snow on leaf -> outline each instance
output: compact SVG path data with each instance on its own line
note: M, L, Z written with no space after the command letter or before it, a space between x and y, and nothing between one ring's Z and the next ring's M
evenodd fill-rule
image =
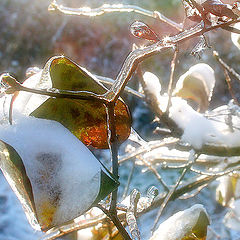
M40 118L44 118L58 121L66 127L85 144L98 148L108 148L107 135L107 130L106 111L105 106L101 102L90 100L56 99L51 98L46 101L39 107L33 111L31 115ZM47 79L51 79L52 83L52 87L63 90L87 91L99 94L105 93L106 89L101 85L99 83L96 78L85 69L79 66L66 57L61 56L51 58L47 63L44 69L44 73ZM122 100L118 100L115 107L116 125L116 130L119 142L122 142L128 138L131 130L131 118L127 106Z
M206 239L207 231L207 227L210 223L210 221L207 213L203 206L199 204L197 204L192 207L183 211L181 211L175 214L159 225L161 226L157 229L154 233L150 240L189 240L191 239L202 240Z
M29 179L31 185L38 223L43 231L47 230L52 227L61 225L77 217L86 211L98 201L106 196L118 186L118 182L112 176L94 156L83 143L79 141L76 137L58 122L30 117L18 118L17 122L12 125L5 124L0 126L0 139L15 149L15 155L23 161L17 163L21 165L21 170L25 180ZM10 164L15 160L11 156L3 170L5 175L9 175ZM31 195L26 195L19 193L21 197L27 204L31 203ZM32 212L27 211L28 218L32 219ZM17 179L7 178L8 182L13 182ZM26 170L26 175L23 174L23 165Z
M194 101L198 104L198 108L200 112L205 112L208 108L209 102L211 99L213 89L215 85L215 81L214 70L208 65L204 63L200 63L193 66L185 73L180 77L176 85L176 88L174 92L174 95L185 99L190 99Z
M161 90L161 86L159 78L154 74L150 72L146 72L143 74L143 78L147 88L149 92L150 92L154 95L156 96L160 95Z
M169 117L175 121L175 122L184 132L182 136L182 140L192 145L194 148L199 149L205 144L210 144L222 146L227 148L236 147L240 147L240 131L238 127L240 120L239 115L230 113L231 119L231 123L227 121L225 116L234 108L240 108L237 106L231 106L231 105L215 109L208 113L208 118L201 114L197 112L187 104L188 103L184 100L176 97L172 99L172 105L169 110ZM163 96L158 102L163 103L164 99ZM230 123L233 126L230 127Z

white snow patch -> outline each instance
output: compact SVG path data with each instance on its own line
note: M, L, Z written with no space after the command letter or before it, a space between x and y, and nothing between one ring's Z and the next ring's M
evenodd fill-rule
M94 201L99 193L100 181L100 173L102 166L99 162L83 143L82 143L64 127L57 122L48 120L38 119L31 117L18 119L16 123L12 125L4 125L0 126L0 139L11 145L18 153L22 159L26 169L27 174L31 182L37 211L39 213L41 207L42 201L47 200L51 202L57 202L56 211L53 217L52 224L57 225L61 224L78 216L88 209Z
M150 72L146 72L143 74L143 78L147 88L149 92L150 92L157 97L159 94L160 96L161 89L161 85L158 77L152 73Z
M175 214L162 223L161 223L159 227L154 233L150 240L177 240L181 239L186 235L190 233L192 229L196 224L199 218L201 212L204 212L207 216L207 213L205 209L202 205L198 204L196 204L190 208L183 211L181 211Z
M228 115L224 114L221 114L223 110L227 111L231 106L227 106L221 107L221 112L219 108L210 112L217 117L209 119L204 116L196 111L190 106L188 105L186 101L178 97L171 97L171 106L169 110L169 116L183 131L182 140L187 143L191 144L195 149L199 149L205 144L213 144L221 146L230 147L236 147L240 146L240 130L238 127L240 124L240 115L236 115L232 116L232 123L234 127L233 132L225 118ZM168 95L158 96L158 101L160 108L163 112L166 111L166 108L168 100Z

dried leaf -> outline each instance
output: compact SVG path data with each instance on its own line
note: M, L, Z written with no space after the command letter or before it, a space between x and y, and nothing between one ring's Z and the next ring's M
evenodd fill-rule
M201 15L197 8L195 7L194 6L191 1L186 0L182 0L182 2L185 12L186 17L191 20L195 22L200 22L202 19Z
M50 98L39 107L33 111L31 115L40 118L44 118L58 121L67 128L86 145L90 145L97 148L108 148L107 133L107 119L105 106L101 102L90 100L62 99L58 98L54 99ZM50 58L43 71L46 76L46 71L51 79L53 88L63 90L86 91L101 94L105 93L106 89L97 81L97 79L86 70L69 59L62 56ZM131 119L128 108L124 102L119 99L116 103L115 109L116 123L116 130L118 139L120 143L126 140L130 134L131 126Z
M205 11L206 11L213 14L214 15L220 17L225 17L223 16L230 18L230 19L234 19L238 18L238 14L237 16L233 11L233 7L231 5L227 4L225 4L219 0L207 0L201 5L203 6Z

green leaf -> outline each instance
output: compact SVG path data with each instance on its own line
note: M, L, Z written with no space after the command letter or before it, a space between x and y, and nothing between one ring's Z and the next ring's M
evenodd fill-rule
M111 173L108 174L101 170L101 177L100 190L96 199L93 205L97 203L101 200L103 199L114 190L119 186L119 182L113 177Z
M61 123L67 128L86 145L90 145L97 148L108 148L107 133L107 120L106 110L104 104L95 100L86 100L64 99L57 98L55 99L50 98L39 107L31 113L31 115L40 118L55 120ZM46 64L44 68L43 73L47 80L51 77L52 87L62 90L81 91L86 91L98 94L102 94L106 92L106 90L97 80L92 74L66 57L61 56L57 56L50 59ZM116 123L116 130L119 142L121 143L127 139L130 133L131 125L131 119L128 108L124 102L119 99L116 103L115 109Z
M202 240L206 239L207 233L207 228L210 223L208 217L204 211L200 212L198 219L195 225L192 229L192 231L191 235L187 237L185 238L183 238L183 240L192 239L191 236L195 236L194 240L195 239L198 240Z
M9 184L19 199L22 205L29 222L34 229L39 229L38 219L37 219L35 206L31 184L26 172L24 165L21 158L15 150L15 149L6 143L0 140L0 167L3 173Z

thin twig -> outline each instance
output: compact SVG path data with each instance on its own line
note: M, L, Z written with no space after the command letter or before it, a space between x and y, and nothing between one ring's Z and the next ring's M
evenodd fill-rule
M209 185L207 184L204 185L200 186L202 187L197 188L197 189L194 193L188 194L190 193L187 193L177 199L184 200L195 197L197 195L206 187Z
M127 183L124 190L122 197L122 199L125 199L127 196L131 180L132 180L133 175L135 167L136 166L135 161L132 161L132 165L133 164L131 168L130 174L129 174Z
M159 182L163 187L165 191L169 192L169 189L167 185L164 181L161 176L158 172L151 164L152 163L150 163L143 158L141 158L141 160L144 164L156 177Z
M142 100L144 100L144 94L141 93L127 86L124 88L124 92L128 93ZM94 75L99 81L105 85L105 84L110 87L111 87L114 82L114 80L108 77L98 76L100 75Z
M196 152L192 150L190 153L189 158L189 162L188 166L185 167L182 172L176 183L173 188L169 191L162 204L159 210L156 218L154 224L152 231L154 231L156 227L162 213L169 201L173 194L176 190L183 178L187 172L191 167L194 163L198 157L199 155L194 153Z
M235 104L239 106L240 106L240 105L234 93L232 88L231 79L228 73L227 69L224 68L224 73L228 88L229 91L233 99Z
M70 99L89 100L101 101L104 103L106 102L104 98L102 98L102 96L91 92L85 91L76 91L62 90L51 88L53 89L36 89L25 87L21 85L20 86L17 90L19 91L23 91L32 93L37 94L48 96L54 98L66 98Z
M227 170L225 171L211 172L201 171L196 169L192 167L191 168L190 170L195 173L202 175L209 176L220 176L218 177L225 175L227 175L235 171L236 171L240 170L240 167L232 169Z
M180 139L172 138L168 138L160 141L154 141L147 143L147 144L140 147L132 152L122 156L119 158L119 162L120 164L126 161L136 157L139 155L143 154L154 149L165 146L173 145L180 141L178 140Z
M167 115L168 114L171 103L171 100L174 87L173 81L174 79L174 75L176 64L178 52L179 50L178 51L178 46L176 45L172 61L171 62L171 69L170 78L168 86L168 95L169 97L167 106L166 111Z
M111 5L109 4L105 4L100 7L96 8L85 7L79 8L71 8L60 5L55 1L54 1L49 5L48 10L51 11L56 11L69 15L86 16L90 17L94 17L102 15L107 13L111 13L115 12L120 13L125 12L130 13L128 12L133 12L153 18L154 18L163 22L173 27L179 31L183 30L181 25L166 17L164 15L157 11L150 11L142 8L138 6L132 5L115 4Z
M235 72L235 70L226 64L219 56L218 52L214 51L213 50L213 55L218 62L218 64L219 62L222 68L223 68L226 81L228 88L229 91L233 99L235 104L239 106L240 105L233 91L231 82L232 82L230 77L228 73L229 72L233 74L238 80L240 80L240 76L239 74Z
M217 51L213 51L213 55L217 61L221 64L221 66L234 76L236 77L239 82L240 80L240 75L231 67L221 59L218 52Z

